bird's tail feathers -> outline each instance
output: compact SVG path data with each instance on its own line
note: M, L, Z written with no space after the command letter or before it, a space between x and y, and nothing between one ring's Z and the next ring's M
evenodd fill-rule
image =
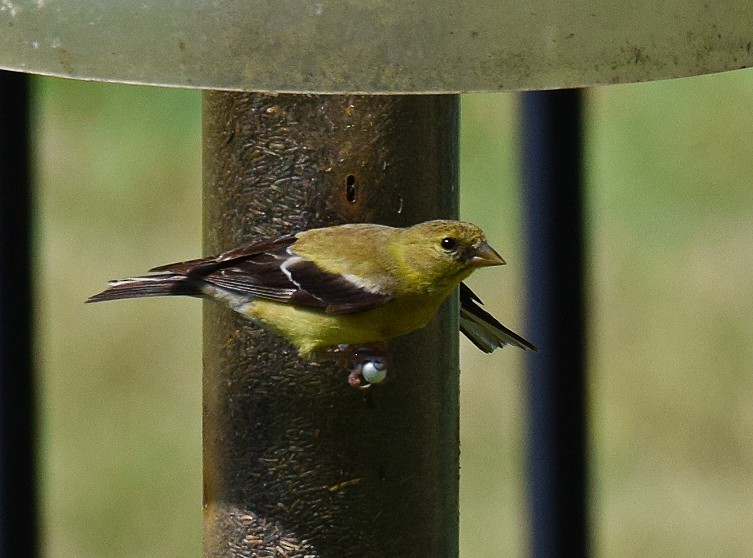
M160 296L201 296L201 291L187 276L175 274L162 274L158 275L128 278L110 281L109 286L106 290L87 299L86 303L121 299Z

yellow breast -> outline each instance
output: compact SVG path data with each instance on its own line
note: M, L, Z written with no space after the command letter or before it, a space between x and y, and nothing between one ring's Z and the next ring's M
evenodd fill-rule
M259 321L297 346L302 356L306 357L315 351L343 344L366 344L385 340L408 333L426 326L436 313L445 296L436 297L424 297L408 299L393 300L383 306L359 313L343 315L334 315L318 310L258 299L250 303L247 310L242 313L247 317Z

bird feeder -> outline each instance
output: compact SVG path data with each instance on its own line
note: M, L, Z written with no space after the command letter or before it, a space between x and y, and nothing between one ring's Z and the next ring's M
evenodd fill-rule
M0 4L0 68L69 78L204 89L204 252L216 253L239 243L317 226L366 221L402 226L428 219L458 217L458 92L560 88L665 79L753 66L752 5L746 0L713 3L691 0L628 3L587 0L527 2L420 0L416 2L199 0L168 4L156 1L4 0ZM457 303L451 302L428 328L390 344L396 380L367 395L348 389L344 376L321 363L303 363L286 343L226 311L207 305L204 316L204 556L457 556L459 467Z

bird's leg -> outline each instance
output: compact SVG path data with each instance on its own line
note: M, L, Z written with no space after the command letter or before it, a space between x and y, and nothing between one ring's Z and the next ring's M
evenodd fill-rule
M369 387L373 384L379 384L384 382L389 378L390 372L389 360L386 352L384 343L376 345L360 346L356 347L352 354L350 373L348 377L348 382L351 387L363 389Z
M334 351L338 356L338 361L340 365L349 369L348 383L352 387L359 389L364 389L376 384L382 383L390 377L389 359L386 353L386 343L373 343L368 345L341 345Z

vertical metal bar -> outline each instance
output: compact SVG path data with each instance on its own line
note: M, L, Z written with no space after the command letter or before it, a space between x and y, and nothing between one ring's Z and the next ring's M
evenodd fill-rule
M289 344L229 312L210 304L205 306L204 447L205 556L265 556L452 557L458 555L458 373L456 300L449 302L428 329L389 344L395 380L364 393L347 386L347 372L333 362L304 363ZM350 222L375 222L402 226L432 218L457 216L458 100L456 96L343 96L279 95L209 92L204 95L205 251L210 254L240 243L314 227Z
M523 93L522 99L524 182L525 191L528 252L530 337L540 346L540 352L529 359L529 488L532 519L532 556L537 558L587 556L588 536L586 525L586 447L585 322L583 278L583 213L581 91L573 90Z
M0 557L22 556L32 558L37 555L37 514L35 485L36 469L35 458L35 404L33 379L32 344L31 227L31 199L29 121L29 78L24 74L0 72Z

